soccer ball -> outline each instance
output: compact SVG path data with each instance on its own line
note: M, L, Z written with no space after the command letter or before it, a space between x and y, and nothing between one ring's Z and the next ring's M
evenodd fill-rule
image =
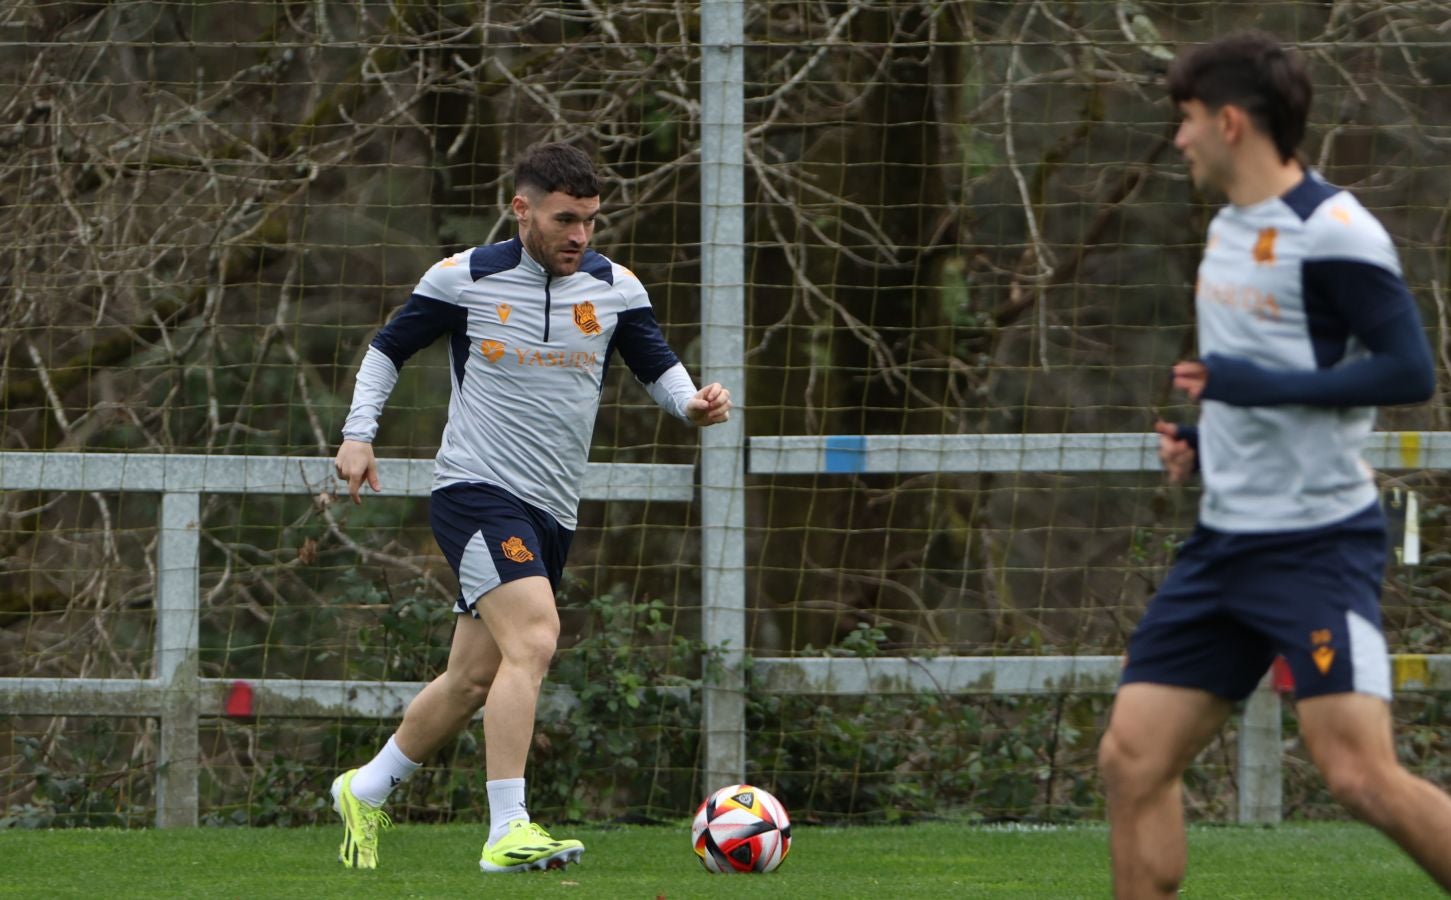
M781 803L767 791L747 784L736 784L719 789L706 798L697 811L692 828L692 842L695 853L707 870L716 873L765 873L776 869L788 853L791 841L791 829L788 815Z

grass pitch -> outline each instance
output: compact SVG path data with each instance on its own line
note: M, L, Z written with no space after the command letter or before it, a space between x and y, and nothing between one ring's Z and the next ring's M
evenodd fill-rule
M624 898L691 900L695 898L1004 898L1108 897L1107 832L1101 825L1066 828L988 828L939 823L904 826L838 828L797 826L789 857L779 871L765 876L722 876L705 873L690 850L688 824L676 827L558 828L560 835L581 838L587 846L583 864L558 872L484 876L476 869L483 829L474 825L403 825L384 833L379 871L348 871L335 862L341 828L260 829L0 831L0 895L17 897L358 898L487 896L493 898ZM1369 829L1348 823L1288 825L1275 828L1205 827L1190 830L1190 872L1182 893L1189 898L1410 898L1443 896L1391 843Z

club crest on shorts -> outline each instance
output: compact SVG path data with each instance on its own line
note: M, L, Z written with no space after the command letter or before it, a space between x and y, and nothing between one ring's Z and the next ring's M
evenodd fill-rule
M594 304L587 301L573 305L573 320L582 333L589 335L597 335L603 331L597 319Z
M1329 629L1319 629L1311 632L1311 642L1316 645L1311 655L1316 667L1323 676L1328 675L1336 653L1330 645L1333 636Z
M502 551L507 559L516 563L526 563L535 559L534 555L518 536L511 536L508 540L501 542Z

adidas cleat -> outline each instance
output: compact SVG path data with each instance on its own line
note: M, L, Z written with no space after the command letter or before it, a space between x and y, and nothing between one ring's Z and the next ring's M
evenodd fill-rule
M349 868L373 869L377 867L378 857L378 831L392 826L392 821L386 812L357 798L351 791L351 783L358 770L354 769L346 772L336 778L331 787L334 808L343 820L344 828L344 837L339 849L339 861Z
M509 823L509 832L496 843L484 847L480 861L480 869L487 873L518 872L530 870L562 869L569 863L579 861L585 848L579 840L554 840L539 824L520 819Z

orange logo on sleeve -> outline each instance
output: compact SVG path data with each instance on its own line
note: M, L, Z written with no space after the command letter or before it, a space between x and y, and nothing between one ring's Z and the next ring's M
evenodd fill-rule
M501 547L506 558L513 562L522 564L533 561L535 557L518 536L511 536L508 540L501 542Z
M597 319L593 303L587 301L573 305L573 317L576 325L585 335L596 335L603 331Z
M455 255L447 257L437 264L441 267L453 267L460 264L460 260L459 257L463 254L455 254Z
M505 343L495 340L485 339L481 341L480 348L486 359L491 363L497 363L499 359L503 356L505 349Z
M1351 225L1353 221L1351 216L1342 206L1336 205L1331 207L1329 215L1342 224L1347 226Z
M498 316L501 324L506 324L513 308L509 304L499 303L496 307Z
M1255 262L1259 264L1271 264L1275 262L1274 247L1277 236L1277 228L1263 228L1259 233L1252 250L1252 255Z

